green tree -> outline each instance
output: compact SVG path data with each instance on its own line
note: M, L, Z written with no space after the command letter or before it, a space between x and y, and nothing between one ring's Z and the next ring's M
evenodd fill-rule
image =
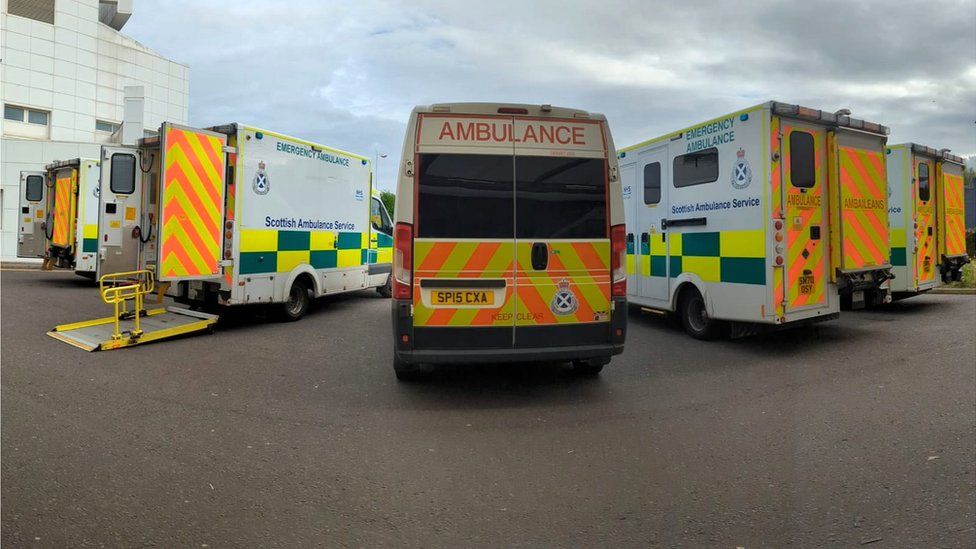
M395 193L388 191L380 191L380 198L382 203L383 203L392 218L394 212L395 198Z

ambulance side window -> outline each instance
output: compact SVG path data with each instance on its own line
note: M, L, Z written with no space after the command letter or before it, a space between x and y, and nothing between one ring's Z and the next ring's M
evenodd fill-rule
M927 203L930 199L930 186L929 167L928 163L920 163L918 167L918 190L919 200Z
M39 175L31 175L26 177L26 183L25 196L26 200L33 202L37 202L41 200L43 196L43 178Z
M673 186L678 188L708 183L716 181L719 173L718 156L718 149L714 147L705 150L693 152L675 157L673 163Z
M373 228L378 231L391 235L392 235L392 223L386 210L381 201L376 198L371 198L371 219Z
M643 186L644 188L644 197L643 199L645 204L656 204L660 202L661 196L661 166L660 162L654 162L644 166L643 174L644 180Z
M799 131L792 131L789 140L790 154L790 179L793 186L799 188L812 188L816 185L814 138L810 133Z
M134 192L135 186L135 159L134 155L128 154L117 153L112 155L111 160L111 169L110 188L111 192L118 194L130 194Z

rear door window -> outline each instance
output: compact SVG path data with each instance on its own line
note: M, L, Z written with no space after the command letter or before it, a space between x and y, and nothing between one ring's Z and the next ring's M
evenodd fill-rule
M535 239L607 238L607 199L606 160L600 159L562 158L518 156L515 160L516 182L516 238Z
M118 194L132 194L135 189L135 155L117 153L112 155L111 160L111 165L110 188L111 192Z
M920 163L918 167L918 190L919 200L927 203L930 199L930 188L929 165L926 163Z
M514 231L513 157L509 155L425 154L419 157L417 216L415 221L418 238L512 238Z
M25 197L27 201L36 202L40 201L43 197L43 177L39 175L29 175L26 179Z
M814 138L811 133L799 131L792 131L789 138L790 154L790 175L792 186L799 188L813 188L816 183L815 150Z

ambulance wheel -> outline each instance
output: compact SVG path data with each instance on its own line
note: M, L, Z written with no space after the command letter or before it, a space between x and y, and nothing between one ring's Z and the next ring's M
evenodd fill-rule
M720 335L722 328L721 322L708 316L703 298L696 288L688 288L683 293L679 313L685 330L691 337L702 340L711 340L716 338Z
M396 377L400 381L408 382L413 381L419 381L427 377L428 371L421 364L409 363L404 361L394 355L394 360L393 365Z
M953 269L951 272L951 279L953 282L957 282L961 281L962 277L962 272L961 268L959 269Z
M572 363L573 371L579 375L588 377L597 375L601 372L605 365L609 363L610 359L608 358L594 358L596 359L580 360L574 360Z
M304 280L298 279L293 282L286 300L280 307L280 312L282 320L287 321L296 321L302 318L307 312L310 306L309 288L307 284Z
M377 293L384 298L390 298L392 295L392 274L387 279L386 283L382 286L376 288Z

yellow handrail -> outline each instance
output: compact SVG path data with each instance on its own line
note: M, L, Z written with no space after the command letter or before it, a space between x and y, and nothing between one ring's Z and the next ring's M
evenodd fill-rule
M113 305L115 310L113 339L117 340L122 338L119 324L121 319L128 315L126 302L130 300L133 301L133 307L134 329L130 331L130 338L138 338L143 332L140 327L140 318L144 313L144 296L153 292L155 287L154 273L148 269L106 274L99 278L99 291L104 302Z

